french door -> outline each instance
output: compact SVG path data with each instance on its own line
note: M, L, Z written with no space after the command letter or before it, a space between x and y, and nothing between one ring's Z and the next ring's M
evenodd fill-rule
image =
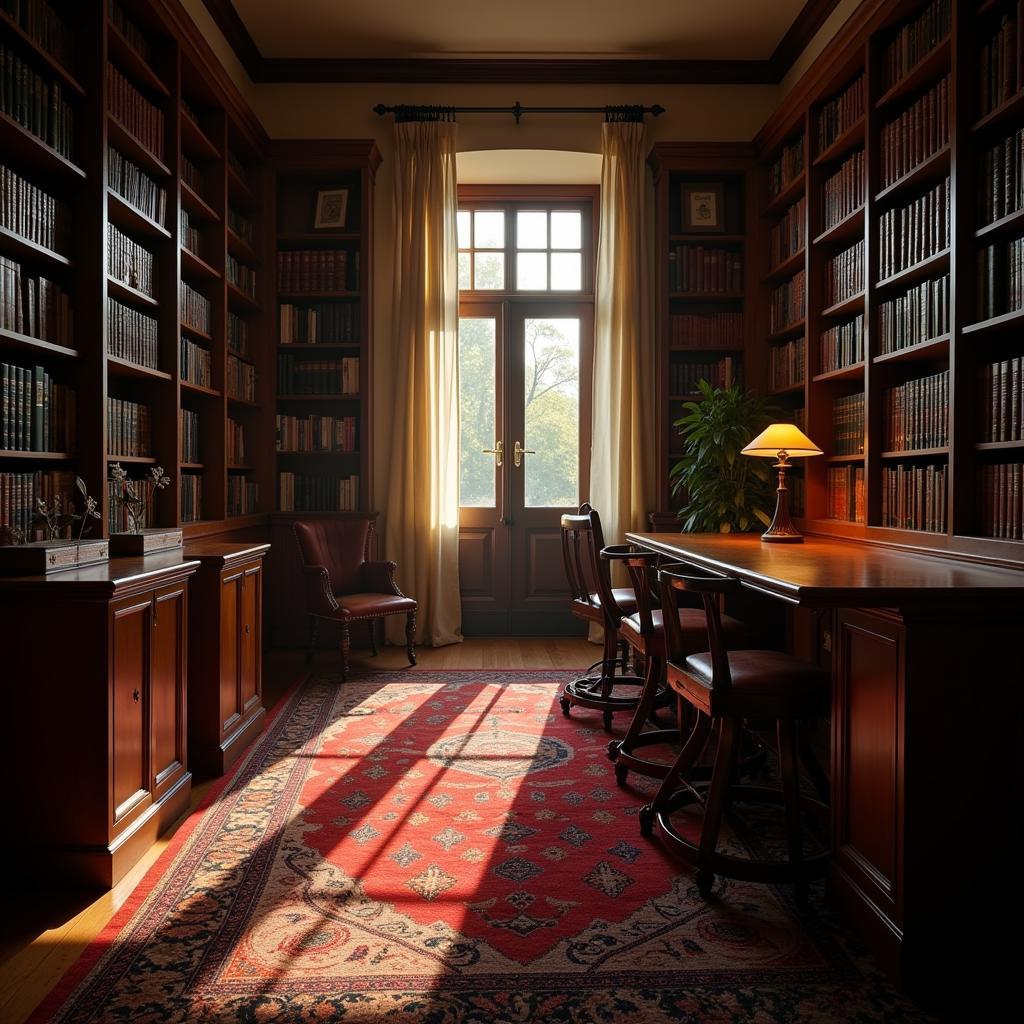
M460 305L461 500L460 521L460 572L463 607L463 629L466 634L560 634L580 632L579 624L567 610L566 583L560 544L560 518L565 511L574 511L589 492L592 353L593 339L592 306L588 303L524 297L498 301L468 300Z

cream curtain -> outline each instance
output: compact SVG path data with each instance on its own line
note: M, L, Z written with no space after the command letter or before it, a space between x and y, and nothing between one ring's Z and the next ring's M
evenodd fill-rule
M653 410L656 404L654 361L653 301L647 208L647 180L644 124L619 122L603 124L600 217L596 286L592 453L590 500L601 516L607 543L621 543L625 530L646 530L646 515L653 507L655 483Z
M397 562L401 590L418 601L417 641L439 646L460 641L461 610L458 571L458 487L459 475L457 333L458 321L456 147L455 123L429 122L395 124L393 333L395 373L392 463L386 512L386 555ZM402 644L400 626L389 622L389 640Z

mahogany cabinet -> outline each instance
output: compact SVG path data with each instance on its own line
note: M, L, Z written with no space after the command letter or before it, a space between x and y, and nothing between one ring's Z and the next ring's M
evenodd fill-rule
M263 728L265 717L261 684L262 644L263 560L271 545L264 543L229 543L212 541L189 544L185 556L201 563L193 582L190 627L191 637L188 704L188 737L190 766L205 775L222 775Z
M192 787L186 752L186 685L189 579L199 565L177 551L123 559L75 571L0 580L0 636L4 652L3 719L12 725L0 752L3 798L12 828L2 856L27 874L109 888L123 876L163 830L187 811Z

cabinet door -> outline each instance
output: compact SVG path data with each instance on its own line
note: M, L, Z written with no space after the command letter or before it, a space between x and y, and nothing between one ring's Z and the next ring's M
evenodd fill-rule
M173 585L156 591L153 601L151 652L151 715L152 785L155 792L172 784L185 768L185 678L187 599L185 585Z
M148 675L152 606L150 596L113 604L112 714L111 733L112 825L120 822L148 795L149 787L146 734L146 706L148 699Z
M240 620L241 620L243 573L236 568L221 572L220 616L220 650L221 654L219 682L220 692L221 740L226 739L238 722L242 709L239 692L239 668L241 660Z
M261 643L262 572L260 562L245 567L242 579L242 598L240 624L241 635L240 676L240 702L243 713L261 702L261 680L260 665Z

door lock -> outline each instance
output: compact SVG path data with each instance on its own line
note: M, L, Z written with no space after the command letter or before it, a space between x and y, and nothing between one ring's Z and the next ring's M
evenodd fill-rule
M514 464L518 469L522 464L522 456L528 454L536 454L536 450L525 449L517 439L514 445Z
M503 441L497 440L493 449L483 449L481 453L488 454L493 454L495 457L495 466L498 468L502 467L503 463Z

